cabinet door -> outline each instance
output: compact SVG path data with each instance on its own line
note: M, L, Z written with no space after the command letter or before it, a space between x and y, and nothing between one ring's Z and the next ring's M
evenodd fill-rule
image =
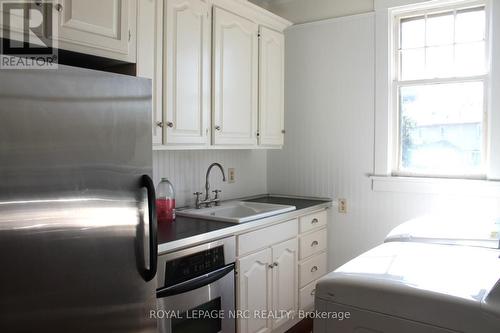
M57 38L59 42L59 48L111 58L135 62L135 40L135 30L136 0L56 0L54 7L54 17L58 24Z
M238 319L238 333L262 333L271 332L271 324L270 320L253 317L254 311L267 311L271 310L272 304L272 270L271 266L272 260L271 249L269 248L248 256L238 259L238 291L237 296L238 310L249 311L250 318L246 319Z
M210 7L205 0L170 0L165 3L166 8L164 42L165 83L166 135L166 144L184 144L205 145L209 143L209 125L208 121L210 106L210 78L211 24L211 16Z
M213 123L214 127L213 136L215 145L257 145L258 81L258 25L244 18L214 6L214 22L213 26L214 40L214 96Z
M259 85L259 144L269 146L281 146L284 142L284 35L268 28L260 27L259 50L259 62L260 66Z
M282 311L297 311L298 307L298 261L297 257L298 253L298 247L297 240L295 237L294 239L281 243L272 247L273 267L273 304L272 309L277 312ZM273 329L285 323L290 318L284 317L282 318L277 318L274 320L272 325Z
M153 108L152 113L152 132L154 145L161 145L163 141L163 116L162 112L163 108L162 101L162 43L163 21L163 0L139 0L137 10L137 76L148 78L152 80L152 95L153 99L152 104Z

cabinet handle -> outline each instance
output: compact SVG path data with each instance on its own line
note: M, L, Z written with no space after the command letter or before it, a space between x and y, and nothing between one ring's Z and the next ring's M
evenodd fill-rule
M157 126L161 128L165 127L164 126L164 123L160 121L158 121L157 123L156 121L156 126Z
M315 247L319 245L318 241L314 241L311 243L311 247Z
M277 267L279 264L276 262L274 262L273 265L275 267Z
M167 122L167 127L172 128L173 128L174 125L173 122Z
M220 131L221 129L221 128L218 124L216 127L215 125L215 130Z
M317 290L313 289L310 294L312 296L314 296L316 291Z
M275 265L271 264L267 266L269 267L268 268L272 269L275 267L273 266Z
M320 221L316 218L314 218L311 222L311 224L316 224Z
M281 133L284 134L287 132L283 129L282 131L281 129Z
M59 3L55 5L55 7L56 11L61 12L63 11L63 5Z
M317 266L313 266L311 269L311 273L313 273L317 271L318 269L318 267Z

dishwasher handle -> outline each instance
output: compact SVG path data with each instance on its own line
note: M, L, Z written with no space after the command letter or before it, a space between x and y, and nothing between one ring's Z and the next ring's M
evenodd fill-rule
M211 272L190 280L173 286L158 290L157 293L157 298L162 298L176 295L194 290L203 287L216 281L220 279L225 276L232 271L234 271L235 266L234 263L226 266L215 271Z

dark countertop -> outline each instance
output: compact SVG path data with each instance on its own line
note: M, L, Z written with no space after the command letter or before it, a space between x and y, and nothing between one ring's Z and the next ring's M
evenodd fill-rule
M177 216L175 221L171 223L160 223L158 226L158 241L159 245L170 242L226 228L236 226L232 223L220 222L216 221ZM321 204L331 202L331 200L321 199L306 199L291 197L265 195L243 200L244 201L279 204L296 206L296 210L299 210L315 206Z

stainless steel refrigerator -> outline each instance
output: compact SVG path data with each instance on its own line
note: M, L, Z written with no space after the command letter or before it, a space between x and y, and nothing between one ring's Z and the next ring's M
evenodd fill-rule
M154 187L150 177L152 170L151 109L151 85L149 80L70 67L61 66L56 70L0 70L0 333L21 332L97 332L144 333L156 331L156 321L150 317L150 310L156 309L155 282L157 253Z

